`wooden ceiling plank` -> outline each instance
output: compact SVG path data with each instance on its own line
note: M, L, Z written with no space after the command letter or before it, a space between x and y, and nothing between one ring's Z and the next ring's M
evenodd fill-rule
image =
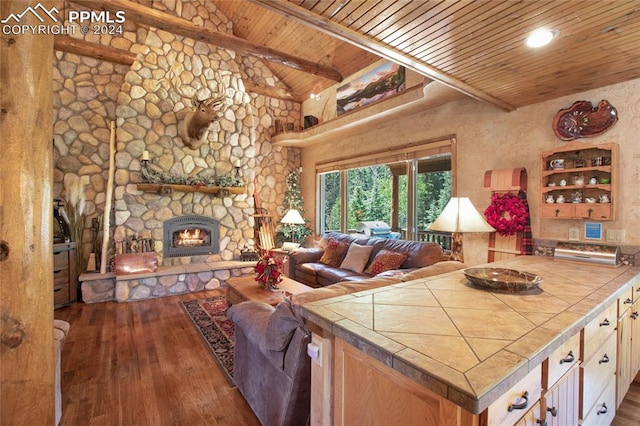
M347 18L345 22L341 22L351 29L357 31L364 25L372 19L374 19L389 6L385 0L373 0L371 1L366 1L360 2L360 7L352 12Z
M387 5L377 15L373 17L364 25L359 27L358 32L368 35L370 37L375 38L379 32L384 30L388 25L388 23L395 14L404 9L413 7L412 2L397 2L385 3Z
M367 24L370 20L374 19L384 10L388 7L388 5L385 0L376 0L362 3L367 7L361 7L358 11L357 15L352 13L351 21L348 27L355 31L360 31L361 27Z
M416 61L411 56L388 47L352 30L336 24L313 13L284 1L272 0L251 0L266 8L282 14L303 24L327 33L337 38L355 45L361 48L404 66L441 83L458 90L477 99L490 103L506 110L513 110L514 106L506 103L501 100L444 73L428 64Z
M519 86L524 87L540 82L549 81L561 84L594 74L601 74L600 69L604 71L631 65L634 59L640 62L631 52L640 50L640 28L633 32L628 32L623 35L610 37L607 41L607 34L603 34L598 40L588 40L598 46L598 50L562 52L557 53L550 57L541 58L534 63L519 64L515 67L511 67L507 70L503 70L513 75L512 80L517 81ZM478 84L488 85L495 84L495 77L498 71L486 73L483 79L478 79ZM622 49L615 46L626 46Z
M127 17L136 22L147 24L163 30L212 44L244 54L255 56L268 61L277 62L290 67L336 81L342 81L342 77L337 70L300 58L259 45L237 37L221 33L208 28L197 25L189 21L125 0L76 0L73 2L93 9L98 8L111 11L124 11Z
M419 6L403 16L396 14L396 19L404 22L404 23L401 29L394 25L390 25L382 31L376 34L376 38L382 42L391 44L406 34L413 32L416 28L420 26L423 21L425 16L435 7L442 2L434 1L429 1L425 2L414 2Z
M130 66L133 64L137 55L131 52L95 43L88 42L82 39L79 39L64 35L54 35L54 50L70 53L102 60L118 64Z
M350 16L358 10L365 2L357 1L349 1L347 2L341 2L342 7L336 12L330 15L330 19L335 22L341 23L341 24L349 26L351 21Z
M400 41L394 42L394 47L407 52L415 56L413 52L421 48L430 38L445 35L455 22L457 14L462 14L479 6L484 3L479 2L471 3L464 2L454 3L449 3L445 2L442 8L435 8L429 11L428 18L424 17L422 22Z
M458 53L459 48L471 42L485 31L488 26L484 21L488 18L496 16L504 17L508 16L517 10L521 10L523 6L517 6L511 3L498 2L482 3L483 7L480 7L457 22L447 33L447 37L431 38L422 41L426 44L414 51L414 55L431 59L437 56L439 52L449 55L453 49ZM428 56L424 55L428 49Z
M580 20L579 29L573 24L573 34L565 34L569 31L562 32L565 24L559 25L552 24L554 28L559 28L561 36L555 40L553 46L545 50L532 50L524 46L524 42L514 41L489 59L493 67L508 61L510 67L516 67L526 63L529 68L539 63L543 66L550 66L549 60L560 55L559 62L565 61L567 56L580 51L580 46L587 47L591 53L590 45L599 45L602 33L600 29L606 27L611 20L611 15L604 15L595 10L591 14L582 16ZM475 67L470 67L466 70L462 69L451 69L444 67L450 71L475 79L482 77L483 73L479 72ZM512 59L516 50L521 51L522 55L517 55L518 59ZM491 73L491 69L486 69L485 73ZM618 28L625 28L619 24ZM536 57L539 59L531 59Z
M515 50L526 57L531 50L524 45L524 40L529 32L540 26L540 22L544 22L551 26L556 23L550 20L552 16L557 16L557 10L548 10L544 12L544 16L539 15L535 16L527 15L517 22L510 26L505 25L500 27L504 30L495 29L481 37L477 46L466 46L456 51L455 59L451 54L447 61L430 60L434 65L440 67L448 72L461 72L468 67L471 72L479 61L485 59L491 62L498 60L495 55L505 54L509 56L514 56ZM447 64L451 64L455 67L455 71L450 68ZM574 6L579 8L578 3ZM419 56L420 60L424 57Z
M543 8L531 4L520 10L511 10L494 24L474 32L474 37L467 39L456 47L455 55L451 55L450 48L441 48L442 55L435 55L430 52L416 52L416 57L428 59L431 63L438 64L443 67L454 58L457 63L467 61L475 63L479 54L496 50L506 50L506 45L518 40L523 40L525 36L532 28L526 28L528 20L532 19L538 22L537 27L547 19L545 14L557 13L547 7L551 4L546 2L547 8ZM560 2L555 2L556 6L560 7ZM513 14L517 14L518 18L514 19Z

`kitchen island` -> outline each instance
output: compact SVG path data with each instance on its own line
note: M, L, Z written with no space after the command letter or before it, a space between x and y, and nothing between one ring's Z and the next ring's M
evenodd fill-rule
M303 306L303 314L314 334L313 341L320 349L320 356L312 362L312 419L314 424L350 424L351 420L381 422L469 425L486 424L514 424L533 408L532 419L551 420L557 409L549 404L556 386L566 385L564 406L576 407L571 418L588 420L597 418L601 423L615 412L615 372L617 353L615 334L620 298L634 298L640 291L640 267L622 266L617 268L557 261L543 256L524 256L485 265L522 271L542 276L543 282L538 290L515 294L492 292L473 286L460 271L310 303ZM591 374L591 364L599 365L601 370ZM600 403L598 399L612 396L614 400ZM640 357L638 350L629 356Z

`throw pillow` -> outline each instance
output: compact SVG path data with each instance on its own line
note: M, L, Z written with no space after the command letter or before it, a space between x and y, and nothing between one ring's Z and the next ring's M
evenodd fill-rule
M385 271L390 270L399 269L407 258L406 253L394 252L388 250L382 249L376 255L371 263L365 271L365 274L372 275L376 275Z
M341 269L345 269L353 271L360 274L363 272L367 264L370 255L373 248L373 246L366 246L352 243L349 248L345 257L340 266Z
M339 267L346 254L349 247L349 244L341 242L335 239L331 238L328 243L320 260L318 260L322 263L332 267Z

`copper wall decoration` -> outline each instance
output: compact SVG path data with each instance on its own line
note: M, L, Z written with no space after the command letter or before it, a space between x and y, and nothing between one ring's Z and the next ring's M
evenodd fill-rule
M616 109L606 100L601 100L595 108L592 103L587 101L577 101L569 108L558 111L554 118L552 127L556 136L562 140L568 141L580 138L591 137L601 135L612 127L618 121L618 115Z

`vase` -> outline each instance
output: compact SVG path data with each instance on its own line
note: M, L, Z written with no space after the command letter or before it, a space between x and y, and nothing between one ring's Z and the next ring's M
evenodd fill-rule
M278 283L275 281L266 281L264 285L264 289L268 291L278 291L279 289Z

